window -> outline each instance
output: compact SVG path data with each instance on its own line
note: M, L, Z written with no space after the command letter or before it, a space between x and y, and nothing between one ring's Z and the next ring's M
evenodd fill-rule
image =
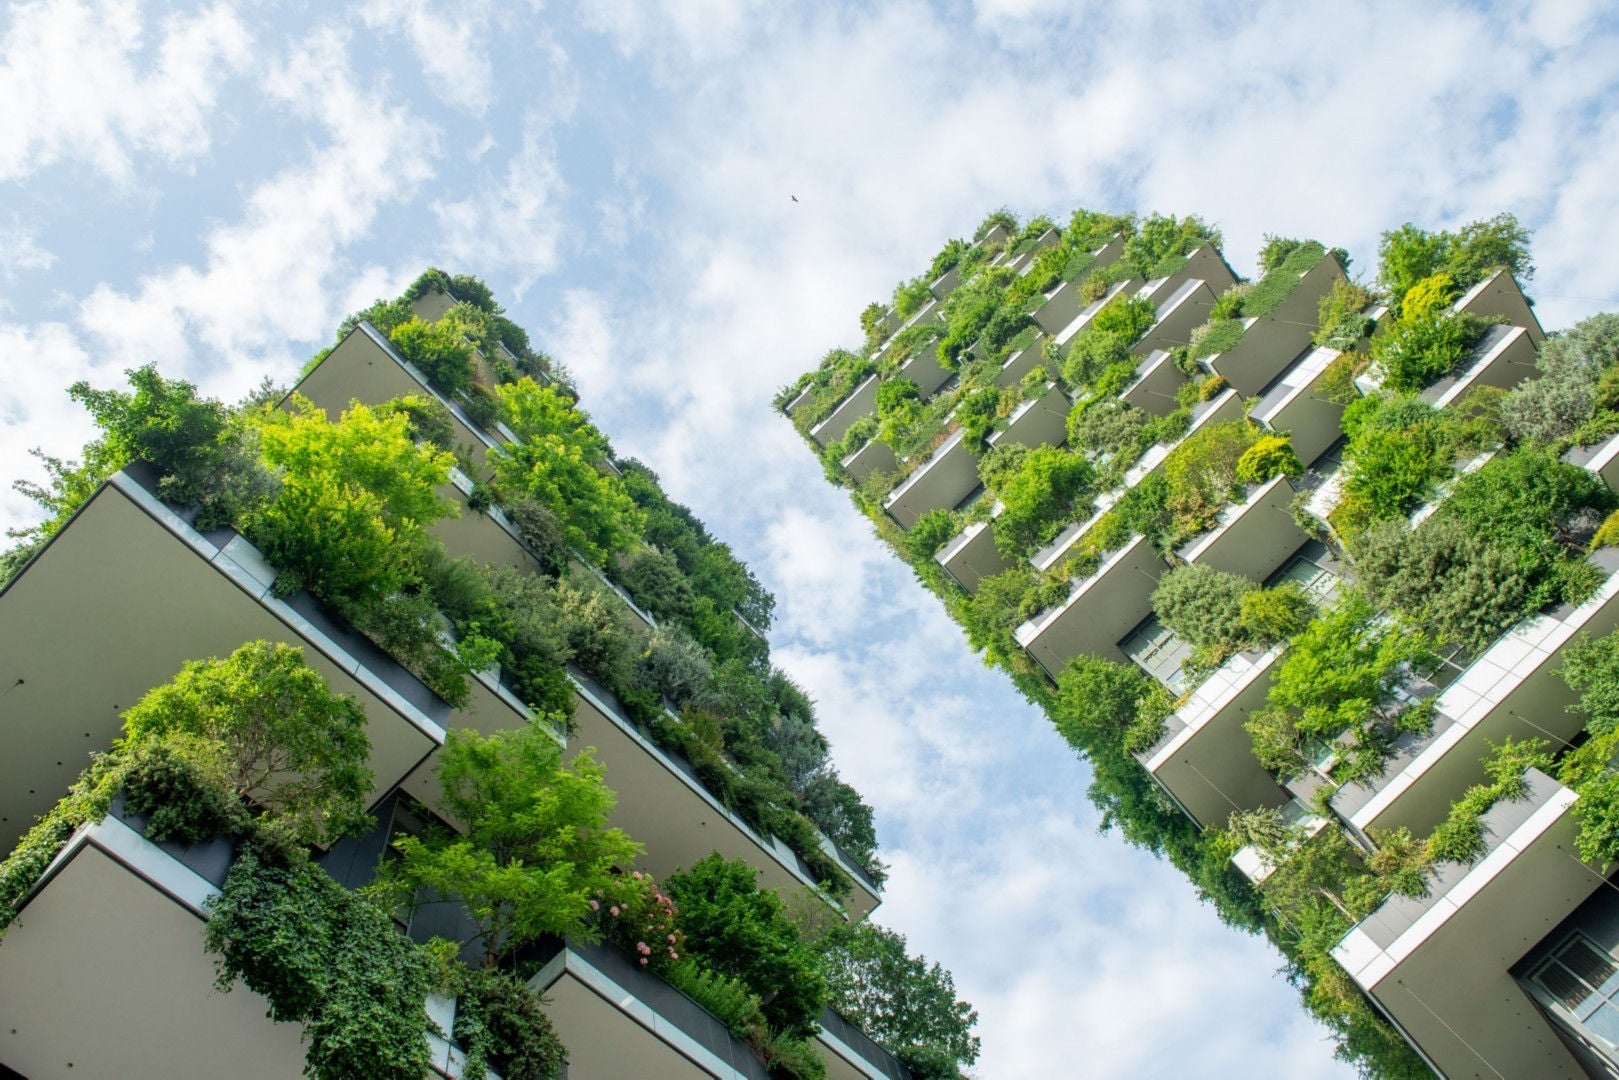
M1612 956L1583 935L1575 933L1533 972L1531 979L1587 1031L1612 1045L1619 1045L1619 1005L1614 999L1619 992L1619 965Z
M1186 678L1181 665L1194 651L1193 647L1176 636L1153 616L1122 642L1120 647L1138 666L1172 692L1177 694L1185 690Z

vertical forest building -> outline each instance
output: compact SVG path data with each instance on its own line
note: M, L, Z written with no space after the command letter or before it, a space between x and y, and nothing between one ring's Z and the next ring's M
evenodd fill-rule
M1315 242L1266 236L1253 281L1231 270L1218 231L1198 219L1077 212L1065 225L998 212L861 316L862 346L835 350L776 400L856 506L962 626L972 648L1005 671L1092 766L1092 799L1126 838L1169 857L1230 924L1270 935L1309 1008L1338 1036L1340 1055L1372 1075L1470 1077L1619 1076L1619 841L1611 826L1619 806L1619 637L1619 316L1602 315L1548 336L1520 284L1531 276L1527 234L1509 214L1441 233L1406 225L1385 234L1372 272L1354 277L1347 252Z
M953 1004L959 1038L947 1046L910 1034L903 1004L874 1020L861 1009L900 992L877 975L876 951L904 940L865 922L881 898L871 812L831 765L808 698L768 658L771 599L751 573L637 462L617 459L562 377L475 280L429 271L402 297L352 317L291 391L264 389L236 408L220 405L146 367L130 373L133 392L73 388L102 430L79 462L51 462L51 484L32 490L50 518L0 561L0 849L12 853L0 868L0 1075L28 1077L658 1077L949 1077L977 1055L969 1006ZM949 987L949 974L913 961L919 976Z

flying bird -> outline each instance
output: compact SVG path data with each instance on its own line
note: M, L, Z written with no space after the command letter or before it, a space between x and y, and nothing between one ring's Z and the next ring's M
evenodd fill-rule
M790 195L791 200L795 203L799 203L799 201L795 195Z

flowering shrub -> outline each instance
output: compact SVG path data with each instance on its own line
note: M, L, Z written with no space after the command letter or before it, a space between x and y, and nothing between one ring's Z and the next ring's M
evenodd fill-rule
M677 962L686 950L685 936L678 926L678 910L673 900L665 894L650 875L636 871L614 881L610 887L599 892L590 902L594 917L603 935L636 958L641 966L660 972Z

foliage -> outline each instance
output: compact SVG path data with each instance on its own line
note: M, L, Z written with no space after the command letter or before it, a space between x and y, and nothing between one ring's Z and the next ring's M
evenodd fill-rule
M565 1072L566 1052L542 1006L544 1000L522 981L507 972L462 968L457 964L450 987L457 999L453 1036L465 1053L462 1076L481 1076L487 1068L506 1080L556 1080Z
M388 331L390 339L401 354L425 375L431 384L449 396L467 391L474 380L472 348L464 339L460 324L447 318L431 324L413 317Z
M1124 665L1083 654L1070 660L1058 679L1058 696L1052 718L1059 732L1074 746L1094 755L1100 747L1114 746L1133 753L1144 752L1162 736L1165 719L1173 708L1167 690L1133 665Z
M1501 419L1509 435L1516 441L1552 444L1574 435L1599 411L1611 414L1615 405L1611 392L1602 392L1614 382L1609 373L1619 369L1619 314L1605 313L1592 316L1562 333L1545 340L1536 362L1543 376L1520 383L1502 403Z
M955 536L963 527L955 511L945 508L937 508L922 515L907 535L907 543L909 554L913 559L930 558Z
M1455 233L1441 232L1429 233L1408 222L1397 229L1383 232L1379 247L1379 284L1388 292L1398 313L1401 301L1414 284L1439 272L1449 273L1458 288L1465 289L1482 280L1497 268L1504 268L1521 282L1533 277L1534 269L1529 260L1530 231L1520 225L1513 214L1504 212L1491 218L1468 223Z
M380 404L374 411L379 419L387 419L396 414L403 414L407 418L408 432L413 441L424 441L439 449L453 452L455 430L453 417L448 408L436 397L425 394L406 394Z
M1167 486L1165 507L1168 520L1160 526L1161 547L1170 547L1211 527L1220 509L1241 495L1237 471L1242 458L1260 438L1260 429L1244 419L1210 425L1186 437L1165 459L1162 470Z
M1152 608L1161 622L1178 636L1200 649L1217 650L1228 655L1244 643L1246 635L1242 620L1243 599L1258 586L1241 575L1213 569L1203 564L1183 564L1163 573L1151 597Z
M619 830L603 827L616 799L603 782L603 769L585 751L565 767L554 739L535 725L485 736L468 730L450 732L437 764L443 816L466 826L464 834L400 837L393 843L400 859L386 869L382 882L385 893L400 901L421 902L423 895L459 898L477 929L471 940L482 943L485 968L495 968L511 950L549 933L595 940L589 901L610 886L613 867L628 864L641 849Z
M259 641L245 644L225 659L189 662L172 681L153 689L125 713L123 746L179 735L192 737L218 749L226 763L232 792L266 812L277 826L300 841L327 843L367 823L365 807L373 776L365 764L369 753L364 712L353 699L333 694L322 675L303 663L301 648Z
M428 1070L424 1001L432 983L432 966L420 948L395 930L389 911L339 886L319 868L299 857L288 859L255 842L240 849L218 897L210 901L205 934L206 949L217 956L216 990L229 992L237 978L268 1001L271 1020L305 1023L306 1075L322 1080L360 1076L417 1080Z
M1246 325L1238 318L1228 318L1204 324L1193 330L1190 341L1191 350L1189 355L1192 360L1200 360L1230 351L1243 341Z
M1003 512L993 520L992 527L997 547L1008 556L1024 555L1050 540L1094 490L1095 469L1086 458L1057 447L1042 444L1021 455L1016 467L995 478L991 487L1004 505Z
M924 957L909 955L904 936L869 922L833 926L815 942L823 958L833 1009L903 1061L934 1065L933 1069L913 1069L913 1074L955 1078L960 1068L976 1062L981 1042L972 1032L978 1016L969 1003L958 1000L952 976L937 963L929 965Z
M454 513L454 506L435 491L446 482L453 459L448 453L412 442L407 417L400 413L384 418L357 402L334 423L315 405L295 395L291 412L263 413L258 421L264 460L283 473L279 493L246 523L249 537L279 570L295 574L312 593L343 605L363 606L398 591L414 578L414 564L430 541L424 529L438 519Z
M1016 234L1019 230L1019 224L1016 217L1009 208L1003 206L989 213L973 233L973 244L981 243L997 226L1009 233Z
M602 937L615 943L641 965L662 975L679 963L687 948L686 936L680 926L675 902L660 889L653 878L634 870L629 875L616 879L607 891L601 892L590 902L594 921Z
M1598 736L1607 736L1619 731L1619 636L1608 635L1600 637L1581 636L1564 650L1558 674L1580 697L1576 709L1587 717L1585 729Z
M1468 863L1483 855L1485 847L1481 821L1482 815L1499 802L1520 800L1528 794L1526 771L1531 768L1544 770L1550 766L1551 756L1546 751L1547 744L1541 739L1514 740L1509 737L1498 745L1492 745L1490 756L1482 762L1490 782L1471 786L1451 807L1446 819L1437 825L1426 841L1426 855L1430 862L1450 861Z
M1362 285L1344 278L1336 278L1327 294L1321 297L1318 303L1318 327L1312 338L1314 345L1345 351L1355 347L1364 336L1371 321L1363 313L1372 301L1371 292Z
M879 418L885 418L893 414L906 402L920 399L920 390L915 381L898 376L879 382L875 394L875 407Z
M1413 392L1421 390L1459 367L1470 355L1487 326L1473 315L1452 313L1447 309L1424 310L1408 306L1406 313L1375 335L1371 345L1372 360L1384 372L1384 384L1395 392ZM1411 291L1421 292L1421 283Z
M1278 666L1267 699L1267 708L1245 724L1254 739L1255 755L1263 766L1289 776L1299 773L1307 762L1306 742L1327 743L1350 731L1355 738L1342 750L1347 759L1346 776L1365 775L1379 767L1396 716L1389 708L1395 689L1409 671L1433 662L1427 636L1396 621L1382 621L1362 594L1348 590L1334 607L1322 613L1294 638L1292 647Z
M1278 476L1298 477L1304 472L1303 466L1288 437L1272 434L1260 436L1239 458L1235 471L1236 479L1247 484L1263 484Z
M580 411L553 389L524 378L497 390L513 429L523 442L507 445L492 456L497 481L507 492L528 498L551 510L562 523L567 543L599 566L614 552L627 550L641 530L642 518L619 477L603 469L607 451L606 440Z
M761 1000L763 1013L773 1030L803 1038L814 1036L820 1011L827 1003L828 987L818 956L788 917L782 900L774 893L758 887L755 870L741 859L728 862L714 852L685 871L667 876L664 887L677 904L689 949L700 962L720 975L736 978Z
M1192 214L1182 218L1154 212L1135 225L1126 241L1120 261L1139 277L1151 279L1169 272L1166 264L1205 245L1221 248L1222 238L1219 229Z

